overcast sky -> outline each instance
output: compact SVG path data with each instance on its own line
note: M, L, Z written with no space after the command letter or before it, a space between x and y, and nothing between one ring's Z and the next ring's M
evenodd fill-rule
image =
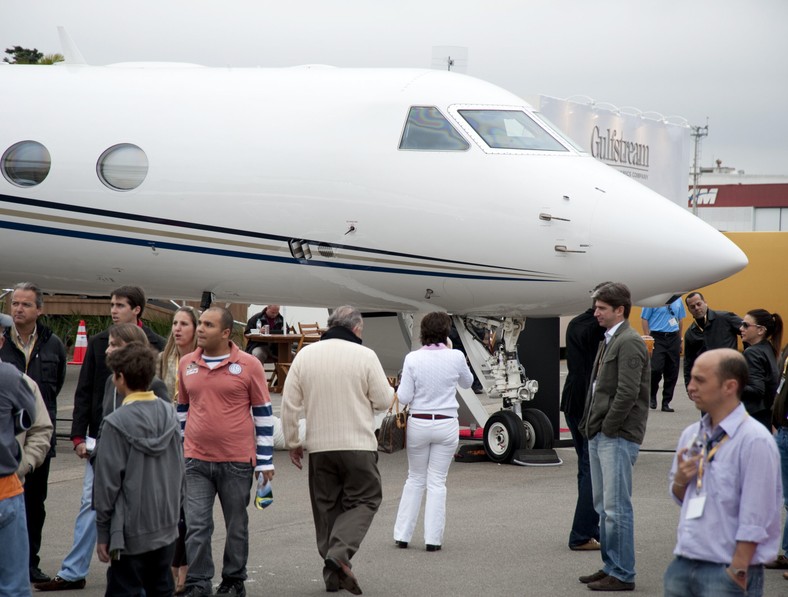
M287 66L310 63L368 67L431 67L433 46L458 46L468 48L467 74L492 82L524 97L542 94L563 98L581 94L602 102L684 117L693 125L703 125L709 118L709 136L703 141L702 166L712 165L716 159L750 174L788 174L788 0L538 0L391 0L289 1L209 0L0 0L0 43L3 48L19 45L48 53L61 52L55 26L64 25L88 62L99 65L113 62L151 60L192 62L212 66Z

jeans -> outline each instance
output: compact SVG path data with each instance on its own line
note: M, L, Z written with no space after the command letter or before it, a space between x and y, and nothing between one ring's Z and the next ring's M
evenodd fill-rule
M663 580L665 597L721 597L732 596L763 597L764 575L763 566L753 566L748 569L747 578L747 591L743 591L730 577L726 571L727 564L723 564L693 560L677 556L667 568Z
M75 523L72 547L62 564L60 571L56 574L65 580L72 581L80 580L87 577L97 539L96 520L95 512L92 508L92 494L94 474L92 465L86 459L80 508Z
M589 441L590 459L594 506L600 517L600 541L604 572L624 582L634 582L635 574L634 526L634 518L631 500L632 490L632 470L639 452L639 445L621 438L611 437L599 433Z
M248 517L247 510L253 478L253 468L250 462L210 462L192 458L186 458L186 522L187 526L186 545L188 568L186 586L210 591L215 570L212 558L211 539L214 528L213 509L215 499L218 494L225 522L226 536L222 572L222 580L247 580L246 565L248 557Z
M782 427L777 432L776 437L776 441L781 461L781 468L783 488L784 506L788 511L788 428ZM782 551L788 554L788 519L787 517L783 531L782 544Z
M579 420L565 412L565 418L573 439L574 445L578 460L577 484L578 494L574 516L569 538L569 547L586 544L591 538L599 540L599 516L594 508L591 473L590 468L588 442L579 430Z
M28 541L24 500L24 496L21 494L0 500L0 597L22 597L31 595L28 562Z
M408 476L404 486L394 528L394 540L410 542L417 521L425 488L427 492L424 519L424 540L426 544L442 545L445 524L446 478L459 441L459 424L457 419L430 420L409 418L407 425L407 451L409 467Z

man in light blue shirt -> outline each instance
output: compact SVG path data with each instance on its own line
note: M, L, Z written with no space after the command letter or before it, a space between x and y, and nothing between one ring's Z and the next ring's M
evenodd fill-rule
M658 308L644 308L641 313L641 323L644 335L654 337L654 344L651 360L651 382L650 409L657 409L657 395L660 382L664 376L661 411L666 412L675 412L670 405L678 378L680 365L681 346L683 338L683 320L687 314L680 296L666 305Z
M664 574L664 597L712 597L743 594L759 597L763 594L763 564L775 560L780 542L782 494L779 454L773 437L760 423L748 415L740 401L741 391L748 381L747 366L742 355L731 349L715 349L699 355L693 367L688 391L697 408L707 413L700 421L686 428L680 438L670 475L670 493L681 508L674 559Z

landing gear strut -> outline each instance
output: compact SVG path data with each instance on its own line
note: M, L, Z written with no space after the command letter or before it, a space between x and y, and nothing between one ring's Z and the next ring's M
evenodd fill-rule
M551 448L553 443L553 428L547 416L541 410L522 407L533 399L538 391L538 382L528 378L517 356L517 339L524 326L524 319L510 318L488 318L453 316L454 323L463 345L470 364L488 396L502 399L502 409L488 416L486 409L472 391L464 390L459 392L461 400L460 423L475 428L484 427L483 442L485 451L489 459L495 462L510 462L519 450Z

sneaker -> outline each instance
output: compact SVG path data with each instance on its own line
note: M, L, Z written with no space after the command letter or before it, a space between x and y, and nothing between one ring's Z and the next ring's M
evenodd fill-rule
M216 592L215 595L226 595L236 597L245 597L246 593L243 579L242 580L223 579Z
M38 567L32 566L29 569L29 578L30 582L34 584L50 582L52 579Z
M37 590L44 592L70 590L79 590L84 588L86 584L86 580L82 579L70 581L56 575L53 579L48 582L38 583L34 585Z

